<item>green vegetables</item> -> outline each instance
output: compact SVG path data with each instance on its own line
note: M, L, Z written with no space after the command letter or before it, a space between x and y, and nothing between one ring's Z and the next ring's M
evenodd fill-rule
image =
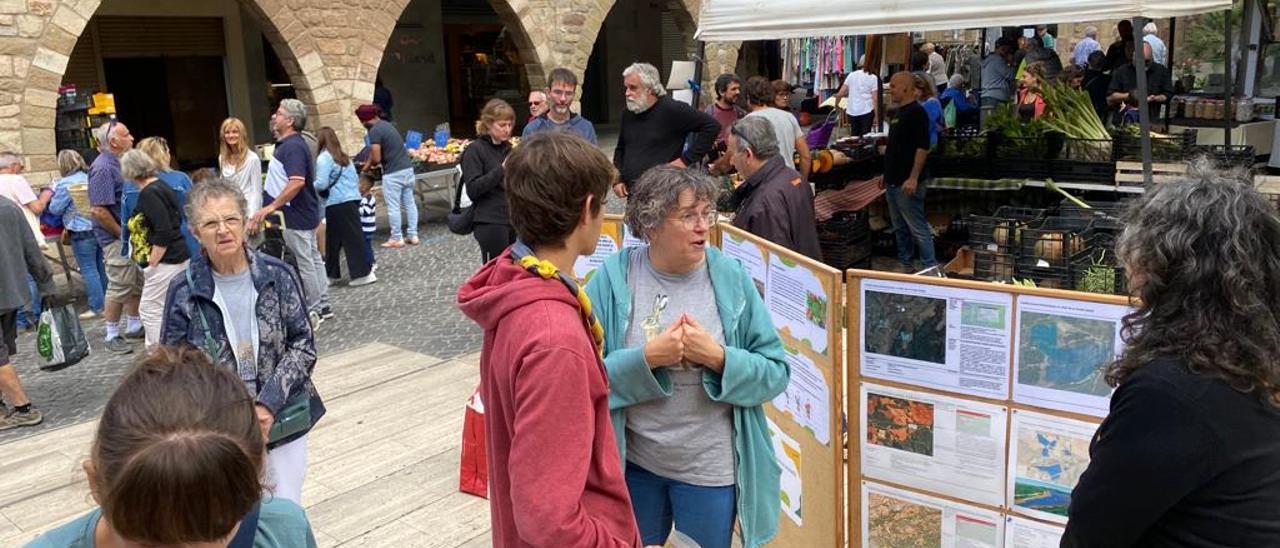
M1083 273L1076 282L1076 289L1080 291L1103 294L1114 294L1116 290L1116 268L1105 264L1105 250Z

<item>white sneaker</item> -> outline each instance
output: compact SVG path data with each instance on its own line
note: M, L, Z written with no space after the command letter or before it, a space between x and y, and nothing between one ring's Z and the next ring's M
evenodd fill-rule
M377 282L376 274L371 271L369 274L363 277L353 279L349 282L349 286L354 287L362 286L371 284Z
M91 310L88 310L78 315L79 320L90 320L99 317L99 314Z

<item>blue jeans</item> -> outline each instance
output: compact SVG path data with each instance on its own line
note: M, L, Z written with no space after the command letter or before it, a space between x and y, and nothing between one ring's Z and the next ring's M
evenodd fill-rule
M364 235L365 248L364 252L367 260L370 265L376 264L376 260L373 249L374 233L365 232Z
M17 316L17 323L20 328L34 327L38 325L42 309L40 297L37 285L34 279L30 274L26 274L26 280L31 298L31 304L29 308L19 309Z
M918 186L914 196L905 196L900 186L887 186L885 192L889 207L890 219L895 233L899 260L905 264L910 264L918 250L923 269L938 265L935 257L933 237L924 209L926 189L922 186Z
M703 487L664 478L631 463L627 463L625 475L642 540L644 545L660 545L665 544L674 523L677 530L696 541L701 548L730 548L733 528L736 517L736 487L732 485L720 487Z
M417 237L418 231L418 212L414 194L416 182L412 168L387 174L383 173L382 184L384 198L387 205L390 228L390 240L401 240L405 237ZM405 227L402 237L401 214L402 207L405 211Z
M86 287L87 299L90 310L100 314L104 312L106 275L102 250L91 230L87 232L73 232L71 238L72 250Z

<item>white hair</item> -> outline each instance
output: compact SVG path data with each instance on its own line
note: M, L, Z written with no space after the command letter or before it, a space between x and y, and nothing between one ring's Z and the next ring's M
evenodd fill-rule
M1096 38L1098 34L1098 30L1096 26L1087 26L1084 32L1085 36L1093 38Z
M623 77L625 78L632 75L636 75L640 78L642 85L651 90L655 96L661 97L666 95L666 91L661 82L661 78L658 69L652 65L647 63L635 63L627 67L623 72Z
M1156 23L1152 21L1146 24L1143 28L1143 35L1152 35L1157 34L1158 30Z
M109 136L108 131L110 128L111 122L106 122L94 129L92 133L95 139L99 144L99 150L104 151L109 150Z
M23 163L22 162L21 158L17 155L11 152L0 152L0 170L5 170L10 168L15 165Z
M306 128L307 116L304 104L299 99L286 98L281 101L279 106L292 121L292 126L294 130L300 132Z

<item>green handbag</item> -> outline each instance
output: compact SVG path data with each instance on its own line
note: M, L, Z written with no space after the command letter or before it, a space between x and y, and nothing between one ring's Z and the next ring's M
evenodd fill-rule
M284 406L276 415L274 423L268 432L267 446L271 446L284 439L305 431L311 427L310 396L308 392L289 398ZM193 305L199 316L202 325L204 350L216 364L218 353L218 347L212 336L208 320L203 310ZM189 287L194 287L190 266L185 273Z

